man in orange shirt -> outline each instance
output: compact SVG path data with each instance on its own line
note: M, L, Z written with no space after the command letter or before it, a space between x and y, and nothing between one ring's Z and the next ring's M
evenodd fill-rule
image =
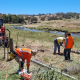
M27 72L29 73L30 60L32 56L35 56L37 52L37 50L31 50L27 48L18 48L16 49L10 53L10 58L12 59L16 58L15 59L19 64L19 71L22 71L24 67L24 63L26 59L27 61L26 65L27 67Z
M74 40L70 33L67 33L67 38L65 39L64 46L64 54L65 60L70 60L70 56L71 48L73 48L74 42Z

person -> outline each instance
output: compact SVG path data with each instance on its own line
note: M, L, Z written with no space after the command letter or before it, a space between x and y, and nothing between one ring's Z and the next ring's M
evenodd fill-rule
M70 56L71 48L73 48L74 42L74 40L72 36L71 37L71 33L67 33L67 36L64 42L64 54L65 60L70 60Z
M53 53L55 56L56 52L58 46L58 55L60 52L60 45L61 47L65 38L63 37L59 37L55 39L54 39L53 43L54 41L54 49Z
M22 71L24 67L24 63L26 59L27 61L26 65L27 67L27 73L29 73L30 60L33 55L34 57L37 53L37 50L33 50L26 48L17 48L10 53L10 57L11 59L15 59L19 64L19 70L17 71Z

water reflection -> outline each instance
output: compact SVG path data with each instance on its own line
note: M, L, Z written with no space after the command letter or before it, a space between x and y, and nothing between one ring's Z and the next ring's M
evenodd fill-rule
M28 29L22 26L12 26L12 27L17 29L30 31L37 32L45 32L57 34L64 35L66 34L64 32L54 31L48 31L38 30L32 29ZM71 33L72 36L75 37L80 37L80 34L75 34Z

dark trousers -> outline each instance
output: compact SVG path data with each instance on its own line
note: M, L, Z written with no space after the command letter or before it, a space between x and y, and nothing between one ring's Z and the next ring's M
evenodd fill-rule
M70 55L71 49L64 49L64 54L65 60L70 60Z
M22 71L24 67L24 62L21 57L17 56L16 55L15 59L19 64L19 71Z
M54 41L54 52L52 53L56 53L57 47L58 49L58 53L60 53L60 45Z

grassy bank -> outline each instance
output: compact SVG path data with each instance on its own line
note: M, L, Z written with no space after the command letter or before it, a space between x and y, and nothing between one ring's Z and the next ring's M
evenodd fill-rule
M22 26L24 24L18 23L4 23L3 26Z
M10 30L11 34L11 38L13 38L15 44L17 41L17 34L18 36L18 42L19 46L22 44L28 43L27 44L29 43L26 41L30 40L32 40L34 43L36 39L37 40L41 42L42 43L47 42L51 42L49 43L53 44L53 40L56 38L62 36L60 35L55 34L51 33L49 33L45 32L47 33L43 32L33 32L20 30L15 29L10 27L5 27ZM79 50L79 45L80 47L79 41L80 43L80 37L73 37L74 39L74 48L77 50ZM47 45L46 43L45 47ZM15 32L14 33L14 31L15 31ZM28 39L29 40L27 40L27 39ZM52 46L53 46L53 45L52 44Z

